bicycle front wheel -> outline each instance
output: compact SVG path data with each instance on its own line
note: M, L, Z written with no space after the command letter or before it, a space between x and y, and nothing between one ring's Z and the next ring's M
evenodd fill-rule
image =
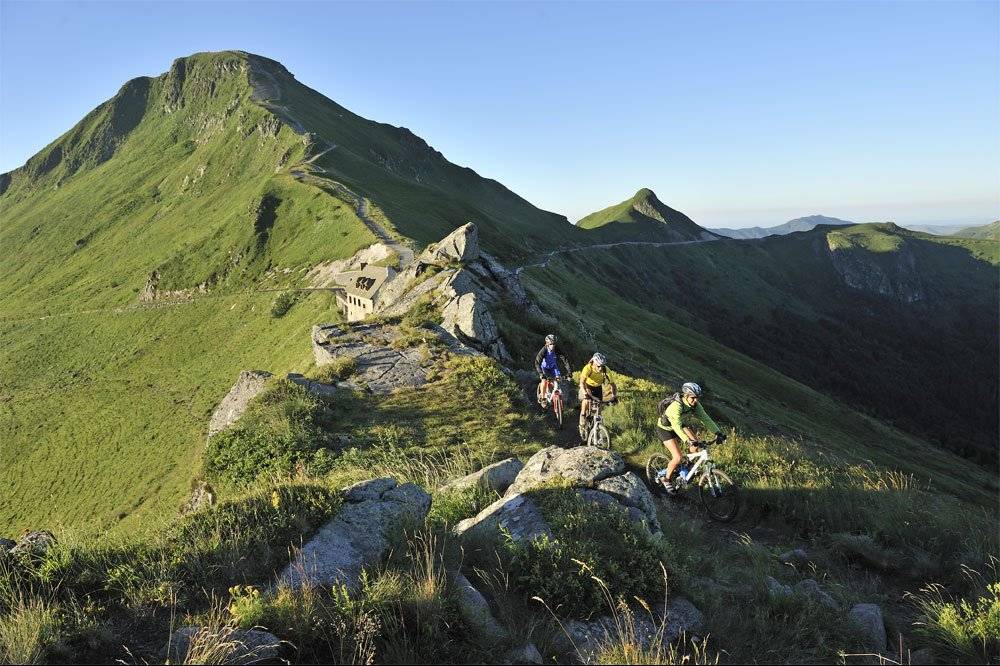
M658 493L662 493L666 492L663 483L665 479L658 479L658 474L667 468L670 459L667 455L655 454L648 459L646 466L646 476L648 484Z
M604 425L598 425L591 430L588 440L588 444L595 447L606 449L610 449L610 434Z
M553 395L552 403L558 429L562 429L563 425L563 401L560 394Z
M739 488L725 472L714 468L702 476L699 482L699 492L702 503L710 517L714 520L721 522L729 522L735 518L739 510L741 503Z

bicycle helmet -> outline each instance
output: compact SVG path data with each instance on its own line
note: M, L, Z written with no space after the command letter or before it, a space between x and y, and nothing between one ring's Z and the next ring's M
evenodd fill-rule
M548 344L550 343L555 344L556 342L556 336L553 334L549 334L545 336L545 343Z
M696 383L692 382L688 382L683 384L682 389L682 395L689 395L701 398L703 393L702 388Z
M595 353L591 360L595 365L599 367L603 367L606 363L606 359L604 355L600 353Z

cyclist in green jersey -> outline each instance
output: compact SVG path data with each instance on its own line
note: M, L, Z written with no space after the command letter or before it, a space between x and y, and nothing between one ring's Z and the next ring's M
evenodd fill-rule
M665 447L672 456L667 466L665 487L668 493L676 492L671 479L682 458L679 447L679 441L688 445L689 453L697 452L700 444L691 428L684 425L684 416L692 415L716 435L715 443L723 442L726 437L719 426L709 417L700 401L703 394L701 387L692 381L683 384L681 392L675 394L660 402L659 410L660 415L656 428L658 434Z

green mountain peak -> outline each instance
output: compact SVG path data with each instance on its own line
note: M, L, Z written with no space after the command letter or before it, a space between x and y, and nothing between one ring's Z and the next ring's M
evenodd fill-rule
M610 240L630 241L677 242L696 240L711 240L718 237L698 225L686 215L664 204L650 188L642 187L630 198L620 203L584 217L576 225L583 229L599 230Z

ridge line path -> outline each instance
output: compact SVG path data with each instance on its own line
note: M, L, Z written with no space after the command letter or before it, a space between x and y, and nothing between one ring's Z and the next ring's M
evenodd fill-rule
M536 263L523 265L515 269L515 274L519 276L524 269L538 267L544 268L555 255L594 249L606 249L618 246L628 245L637 246L654 246L658 247L665 246L697 244L717 241L718 239L712 238L710 239L703 239L683 241L664 242L644 241L624 241L611 243L588 245L554 250L544 255L542 261Z

